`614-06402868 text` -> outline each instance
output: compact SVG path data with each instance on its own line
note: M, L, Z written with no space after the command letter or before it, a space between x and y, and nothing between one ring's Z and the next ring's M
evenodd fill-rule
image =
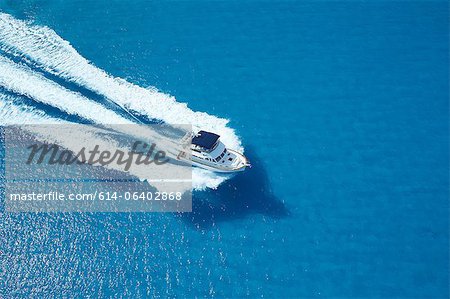
M132 192L128 191L124 192L110 191L105 192L81 193L70 193L68 194L56 191L52 191L47 193L38 193L34 192L28 193L13 193L9 194L9 200L14 201L93 201L97 200L102 201L115 201L119 200L132 201L178 201L182 200L182 192Z

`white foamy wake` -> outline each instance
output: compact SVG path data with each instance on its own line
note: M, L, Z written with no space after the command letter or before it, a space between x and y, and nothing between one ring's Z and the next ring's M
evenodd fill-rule
M79 54L70 44L48 27L32 25L26 22L18 20L9 15L0 13L0 46L3 51L32 61L38 66L51 73L80 85L106 97L127 109L154 119L158 119L172 125L183 124L191 124L196 131L203 129L218 133L227 146L236 150L243 151L240 141L233 129L227 127L228 120L219 118L200 112L195 112L189 109L185 103L179 103L173 97L153 89L149 90L130 83L122 79L113 77L93 65Z
M100 104L85 97L78 93L70 91L52 81L24 66L18 64L0 55L0 85L11 92L26 96L38 102L55 107L69 114L78 116L98 124L111 127L127 135L134 136L140 140L151 141L156 143L158 147L162 148L173 157L178 154L178 147L175 143L152 130L148 127L134 123ZM122 126L111 126L111 124L122 124Z
M113 77L91 64L84 58L66 41L61 38L52 30L46 27L33 25L16 19L9 15L0 13L0 48L4 51L28 62L32 62L34 67L40 68L65 80L70 81L104 96L110 100L127 109L148 117L161 120L171 125L184 124L191 124L195 131L203 129L218 133L226 145L231 148L242 151L241 143L233 129L227 127L227 120L199 112L195 112L189 109L186 104L176 102L175 98L160 92L155 89L149 90L130 83L122 79ZM50 80L26 67L0 56L0 85L14 93L24 95L34 100L57 108L67 113L76 115L92 121L98 124L118 124L131 123L128 119L122 117L113 111L77 93L68 90L55 82ZM229 177L193 167L193 185L195 189L216 188Z

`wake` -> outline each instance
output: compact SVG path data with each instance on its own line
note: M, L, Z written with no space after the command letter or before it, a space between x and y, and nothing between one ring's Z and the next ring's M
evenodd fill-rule
M123 134L133 136L140 140L150 140L163 147L163 149L174 156L179 152L179 147L170 140L145 126L136 125L133 121L127 119L108 109L96 102L84 97L78 93L70 91L26 67L15 63L7 58L0 56L0 85L4 88L13 93L29 97L37 102L57 108L61 111L72 115L76 115L93 123L102 125L111 128L111 124L121 124L126 126L113 126L112 130L119 128ZM141 130L136 130L137 126Z
M224 142L228 147L239 151L243 150L239 139L233 130L227 126L228 120L209 115L202 112L195 112L188 108L186 104L177 102L174 97L160 92L155 89L146 89L130 83L120 78L116 78L109 75L104 71L96 67L83 57L66 41L48 27L32 25L16 19L9 15L0 13L0 48L7 53L31 61L44 70L104 96L132 112L146 116L151 119L158 119L172 125L183 124L192 124L194 130L205 129L219 134Z
M101 96L133 113L152 119L160 120L175 127L179 125L191 124L194 131L203 129L219 133L226 146L239 151L243 150L239 139L233 130L227 126L228 120L203 113L190 110L186 104L177 102L173 97L153 89L146 89L110 75L93 65L79 54L72 46L47 27L34 25L16 19L9 15L0 13L0 50L17 58L20 62L16 62L0 55L0 87L18 96L24 96L38 103L56 108L63 113L80 117L91 123L107 126L111 124L136 124L136 120L127 118L92 99L77 92L69 90L35 70L49 73L65 81L74 83ZM51 117L42 111L18 103L14 97L0 94L0 125L16 123L25 124L30 123L34 124L64 122L60 119ZM193 189L216 188L230 176L216 174L199 168L193 168ZM179 146L148 129L123 131L124 134L134 135L138 138L145 138L157 141L164 146L164 151L177 152ZM96 136L98 142L104 142L103 137ZM139 177L139 173L132 174Z

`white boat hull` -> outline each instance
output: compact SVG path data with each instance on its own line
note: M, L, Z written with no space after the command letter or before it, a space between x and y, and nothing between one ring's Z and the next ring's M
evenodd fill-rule
M204 161L199 161L191 160L192 165L201 168L216 172L227 173L231 173L244 171L246 168L251 166L246 157L243 155L235 151L227 149L229 151L236 155L240 161L235 167L224 167L220 165L213 163L215 164L209 164L202 162Z

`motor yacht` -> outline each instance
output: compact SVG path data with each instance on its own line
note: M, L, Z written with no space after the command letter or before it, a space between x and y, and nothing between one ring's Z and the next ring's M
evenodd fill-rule
M237 172L245 170L247 166L250 167L250 163L244 155L236 151L227 148L220 140L220 136L216 134L202 130L196 134L192 133L191 137L191 156L190 158L192 165L209 170L217 172L222 172L226 173L231 172Z

